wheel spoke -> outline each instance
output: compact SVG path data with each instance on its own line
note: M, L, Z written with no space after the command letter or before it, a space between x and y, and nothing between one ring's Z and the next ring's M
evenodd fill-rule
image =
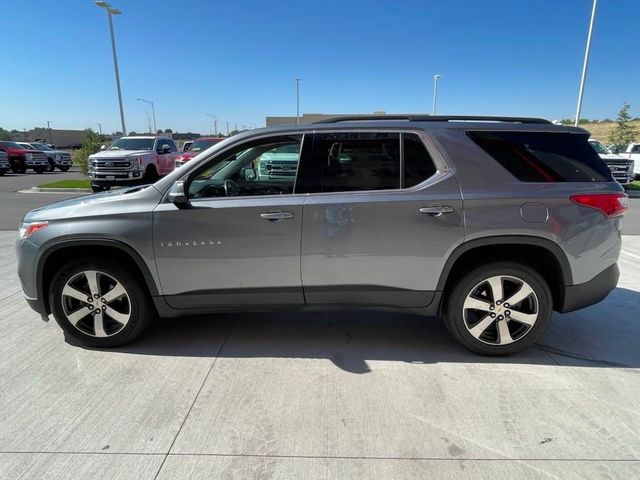
M96 295L100 296L100 291L97 278L98 272L91 270L89 271L85 271L84 273L87 279L91 293L95 297Z
M103 295L104 300L107 304L116 299L126 294L126 291L123 286L119 283L117 283L112 289Z
M68 284L66 284L61 295L70 297L80 301L86 304L88 299L89 295L80 291L73 287Z
M507 320L501 320L503 321L498 321L497 325L499 334L499 344L505 344L512 343L513 339L511 336L508 326Z
M533 293L533 289L527 284L523 283L520 289L513 295L508 299L504 301L511 306L516 305L525 299Z
M67 320L75 326L80 320L88 315L91 311L87 306L84 306L79 309L68 315L67 316Z
M478 322L474 327L469 330L474 337L479 338L484 332L495 320L488 315L486 315L483 319Z
M104 321L102 312L100 312L94 315L94 328L95 336L98 337L104 337L108 336L104 329Z
M528 314L511 309L510 314L510 320L514 320L529 326L533 325L537 319L537 313L532 314Z
M471 297L467 297L464 304L464 309L470 309L486 311L490 311L490 303L482 300Z
M488 282L490 286L492 291L493 301L495 302L503 300L503 295L502 277L496 276L488 279Z
M107 315L122 324L126 324L130 318L130 314L125 314L118 312L112 308L108 306L107 306L104 312Z

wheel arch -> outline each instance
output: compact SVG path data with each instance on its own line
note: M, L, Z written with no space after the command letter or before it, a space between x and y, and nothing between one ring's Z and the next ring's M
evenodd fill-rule
M560 310L564 301L564 286L573 284L573 278L569 262L565 253L558 245L549 240L540 237L520 236L494 236L469 241L464 243L455 249L448 259L438 281L437 290L445 293L441 306L441 310L446 302L446 297L455 283L456 279L471 269L484 263L495 261L514 261L523 263L533 268L541 274L547 282L552 293L554 310Z
M134 275L140 282L141 286L151 297L159 295L159 290L155 280L141 256L130 246L120 241L107 239L80 239L61 242L49 247L37 262L37 296L42 300L44 309L48 315L51 311L48 292L54 274L64 263L69 258L91 257L111 259L127 266Z

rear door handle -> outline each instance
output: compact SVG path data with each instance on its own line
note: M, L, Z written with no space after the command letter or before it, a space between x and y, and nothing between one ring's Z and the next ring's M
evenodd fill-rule
M288 219L294 218L294 214L292 212L284 211L278 212L269 212L260 214L260 218L274 222L283 220Z
M419 211L420 213L438 217L443 214L452 213L455 211L453 207L445 205L432 205L420 208Z

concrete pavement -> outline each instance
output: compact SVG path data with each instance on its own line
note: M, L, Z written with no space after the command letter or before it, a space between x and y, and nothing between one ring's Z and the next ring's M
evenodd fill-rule
M640 237L624 236L621 285L601 304L570 314L556 315L543 343L518 356L496 359L474 356L452 342L439 320L392 313L345 312L220 315L157 322L140 342L114 350L90 350L67 344L55 322L43 323L24 303L16 276L12 246L16 232L0 233L0 364L0 479L208 479L212 478L265 479L449 478L453 479L500 478L640 478L640 347Z

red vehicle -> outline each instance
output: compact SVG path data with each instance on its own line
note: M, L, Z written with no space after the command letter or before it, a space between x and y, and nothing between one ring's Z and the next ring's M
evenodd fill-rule
M226 139L223 137L204 137L196 139L189 147L188 150L184 151L175 161L175 169L183 165L188 161L197 155L201 152L218 143Z
M5 152L8 155L11 169L14 173L25 173L27 169L32 169L37 173L42 173L49 168L48 158L47 158L46 154L37 150L26 148L14 142L8 141L0 141L0 150Z

